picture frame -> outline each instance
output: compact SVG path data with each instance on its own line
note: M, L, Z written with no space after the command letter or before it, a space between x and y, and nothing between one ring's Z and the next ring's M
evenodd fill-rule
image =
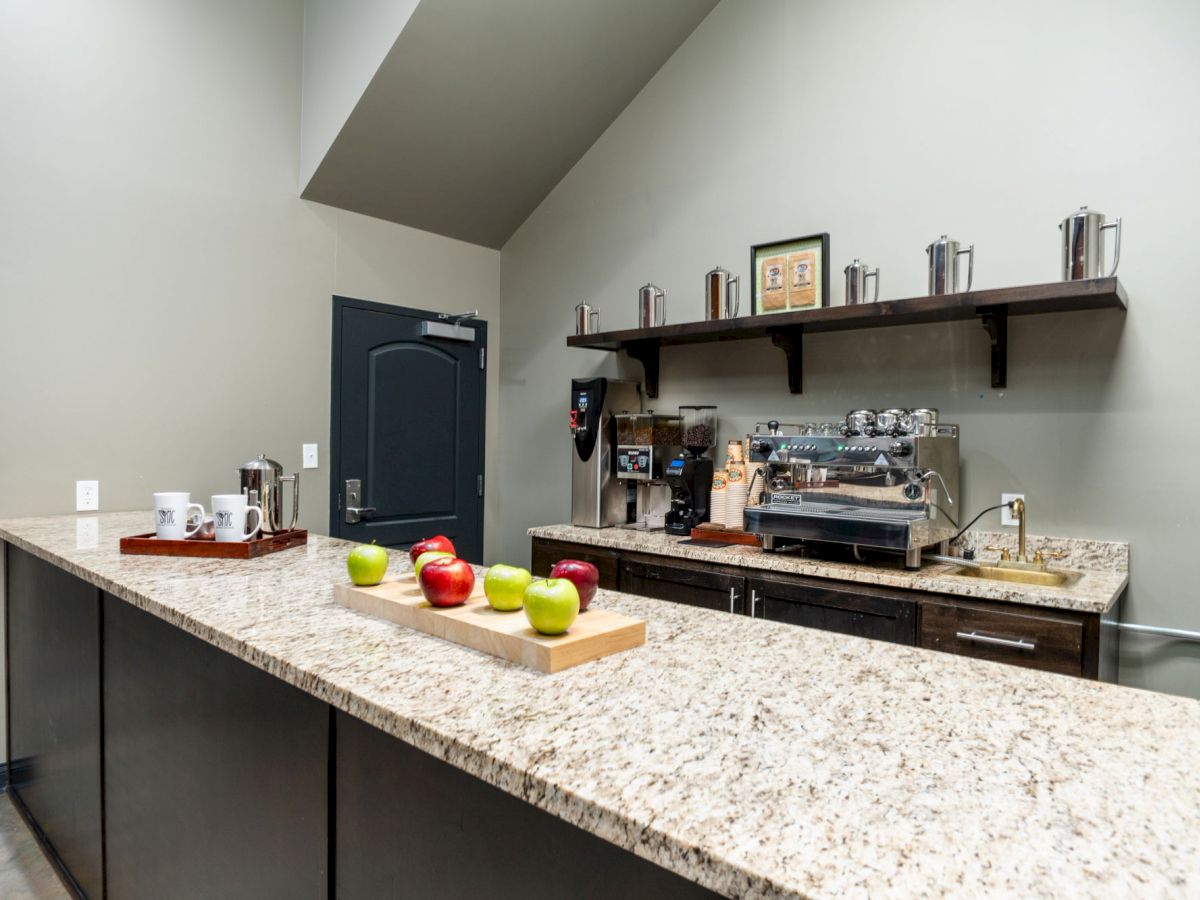
M751 314L755 316L823 308L829 304L829 251L830 237L828 233L819 233L791 239L753 245L751 249Z

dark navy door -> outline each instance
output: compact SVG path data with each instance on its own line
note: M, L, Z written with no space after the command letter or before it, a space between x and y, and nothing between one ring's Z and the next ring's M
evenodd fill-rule
M335 297L333 332L331 535L399 548L439 533L452 539L461 557L477 563L482 561L486 338L486 323L477 319L464 320L454 337L448 336L449 324L435 313ZM348 522L346 481L357 480L361 487L358 508L366 509L359 522Z

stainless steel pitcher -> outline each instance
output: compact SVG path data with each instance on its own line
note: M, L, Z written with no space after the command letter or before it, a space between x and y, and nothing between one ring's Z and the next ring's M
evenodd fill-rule
M648 283L639 290L638 323L640 328L646 328L657 327L665 324L665 291L652 284Z
M576 318L575 329L576 335L596 334L599 330L599 312L585 302L575 305L575 314Z
M877 302L879 298L879 271L878 266L872 271L856 257L853 262L845 268L845 305L856 305L868 302ZM875 288L872 300L868 301L866 297L866 282L868 278L875 278Z
M740 278L717 266L705 275L705 319L710 320L733 318L738 315L740 303Z
M1104 266L1103 230L1114 229L1114 259L1112 268L1105 277L1112 277L1116 272L1119 262L1121 231L1121 221L1119 217L1113 222L1105 222L1104 214L1084 206L1067 217L1059 224L1062 240L1062 277L1065 281L1098 278Z
M261 508L262 531L267 534L275 534L295 529L298 517L299 501L299 489L298 472L285 477L281 464L261 454L238 469L240 480L241 492L257 497ZM293 484L292 506L290 524L283 526L282 497L282 484L289 481Z
M973 243L966 249L960 249L960 242L949 238L943 234L938 240L930 244L926 249L929 258L928 293L932 296L959 292L957 257L964 253L968 254L969 263L967 284L963 290L970 291L973 281L974 249Z

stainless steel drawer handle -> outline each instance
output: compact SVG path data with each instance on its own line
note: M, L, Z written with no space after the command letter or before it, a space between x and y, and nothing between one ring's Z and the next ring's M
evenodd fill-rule
M736 588L731 587L729 591L729 612L732 614L735 610L735 604L737 592L736 593Z
M1006 647L1028 651L1036 650L1036 642L1022 639L1010 639L980 634L976 632L960 632L957 633L957 639L984 644Z
M752 589L751 592L751 596L749 614L751 618L755 617L757 607L759 599L756 590Z

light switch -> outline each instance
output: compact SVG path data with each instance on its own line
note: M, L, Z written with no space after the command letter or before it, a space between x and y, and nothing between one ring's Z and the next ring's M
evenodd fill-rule
M307 443L302 445L302 464L304 469L313 469L318 468L318 443Z

